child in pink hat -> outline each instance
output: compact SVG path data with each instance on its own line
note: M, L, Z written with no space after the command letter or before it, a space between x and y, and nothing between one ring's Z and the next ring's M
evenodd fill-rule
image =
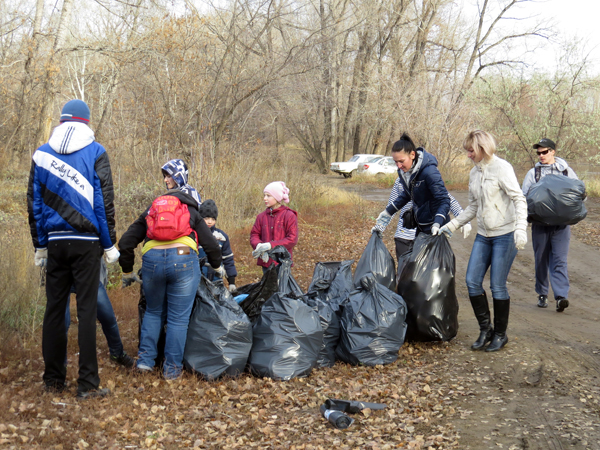
M264 195L263 199L267 208L257 216L255 223L251 231L250 241L251 245L254 250L253 254L257 259L257 264L263 267L264 272L274 261L268 257L267 251L279 245L283 245L293 258L293 248L297 244L298 240L297 212L284 205L283 203L289 203L289 190L283 181L276 181L267 185L264 189Z

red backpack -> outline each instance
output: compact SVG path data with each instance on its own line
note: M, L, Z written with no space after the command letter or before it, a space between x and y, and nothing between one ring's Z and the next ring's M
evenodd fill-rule
M181 202L177 197L170 195L164 195L155 199L152 204L146 217L147 229L147 237L154 240L163 241L169 241L177 239L181 237L188 236L194 231L190 225L190 214L187 205Z

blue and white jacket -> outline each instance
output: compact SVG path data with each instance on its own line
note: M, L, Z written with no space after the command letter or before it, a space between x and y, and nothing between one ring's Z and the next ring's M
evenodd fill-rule
M227 278L229 284L235 284L235 279L237 275L237 271L234 260L234 256L228 235L223 231L212 226L210 230L220 246L222 258L222 263L226 272ZM202 268L202 274L211 281L213 281L216 275L213 269L204 265ZM206 255L202 247L199 244L198 248L199 254L198 252L199 259Z
M49 241L61 239L90 240L98 240L105 251L111 249L116 242L114 210L114 194L111 170L108 155L103 147L94 140L94 133L86 124L68 121L56 127L49 141L37 149L33 156L27 195L30 230L35 248L46 248Z
M398 169L399 180L402 184L403 190L395 200L386 207L386 211L392 216L412 200L414 214L420 231L430 233L433 224L437 223L441 226L449 221L450 198L437 166L437 159L420 146L416 151L418 158L414 161L412 169L405 173Z
M398 238L406 240L414 240L416 235L416 229L409 229L404 227L402 218L405 212L411 209L413 205L411 200L399 210L399 218L394 238ZM403 188L399 178L397 178L392 189L388 202L388 205L393 204L400 195L403 190ZM463 212L463 210L458 201L449 193L448 193L450 200L450 212L456 217ZM383 232L384 232L387 226L376 225L376 228Z

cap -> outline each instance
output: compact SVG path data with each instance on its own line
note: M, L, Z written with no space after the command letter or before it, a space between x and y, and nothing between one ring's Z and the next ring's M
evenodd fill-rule
M542 138L539 142L533 145L533 148L536 149L541 147L544 148L550 148L554 150L556 150L556 146L554 142L551 140L546 138Z

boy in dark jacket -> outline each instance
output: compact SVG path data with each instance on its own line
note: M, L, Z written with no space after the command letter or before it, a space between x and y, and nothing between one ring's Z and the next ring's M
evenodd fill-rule
M199 208L200 215L204 220L221 248L222 262L227 276L227 280L229 284L229 291L232 293L236 292L235 280L237 273L234 260L234 256L228 236L223 230L216 228L216 222L218 215L218 210L215 201L210 199L202 203ZM204 266L201 273L211 281L215 278L215 273L210 267ZM203 249L199 248L199 257L202 258Z

